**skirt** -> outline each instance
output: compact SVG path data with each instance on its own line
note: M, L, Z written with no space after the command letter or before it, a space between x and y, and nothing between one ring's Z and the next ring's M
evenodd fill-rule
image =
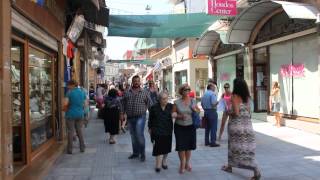
M195 150L196 148L196 130L193 125L187 126L183 126L176 124L174 126L174 130L176 141L176 151L184 151Z
M172 146L172 135L153 135L153 140L154 140L152 156L155 156L167 154L171 152Z
M105 131L106 133L110 133L110 135L114 135L119 134L119 126L120 120L119 122L120 117L120 113L118 109L114 108L110 108L112 109L106 109L104 120Z

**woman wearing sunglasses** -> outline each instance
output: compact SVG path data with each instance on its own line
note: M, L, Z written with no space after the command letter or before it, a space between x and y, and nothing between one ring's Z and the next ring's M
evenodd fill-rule
M230 89L230 85L229 83L225 83L224 86L224 92L221 97L222 101L223 100L225 104L225 106L222 118L221 125L219 133L218 141L221 141L221 138L223 134L225 126L226 121L229 119L228 111L230 111L231 105L231 99L232 93Z
M179 173L184 173L186 169L187 171L191 171L191 166L190 162L191 156L191 151L196 149L196 130L193 125L192 116L192 111L200 111L200 109L198 108L195 100L190 98L189 95L191 89L187 84L183 84L179 89L180 98L174 102L173 112L173 116L176 120L174 126L174 130L176 141L176 151L178 151L179 158L180 160L180 164Z

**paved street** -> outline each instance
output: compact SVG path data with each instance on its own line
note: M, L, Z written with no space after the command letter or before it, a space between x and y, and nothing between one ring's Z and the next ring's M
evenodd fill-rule
M198 130L198 149L192 153L192 161L193 171L180 175L178 171L179 160L176 152L173 151L169 156L169 170L163 170L159 173L155 173L154 168L154 159L151 155L152 149L149 137L146 133L147 147L147 157L146 162L142 163L137 160L128 160L131 150L131 145L129 133L121 134L117 139L117 144L113 145L106 143L102 120L96 119L92 119L89 125L85 130L85 139L87 148L85 153L79 153L78 144L75 145L74 154L70 155L65 154L60 157L51 171L45 179L47 180L145 180L151 179L158 180L176 180L180 179L187 180L199 179L204 180L228 180L237 180L248 179L252 176L251 172L245 170L235 169L233 174L228 174L219 169L227 160L227 150L226 135L222 143L222 147L216 148L205 147L203 142L204 130ZM262 179L277 180L315 180L320 178L320 136L285 127L277 128L266 122L254 121L254 127L257 137L257 160L262 170Z

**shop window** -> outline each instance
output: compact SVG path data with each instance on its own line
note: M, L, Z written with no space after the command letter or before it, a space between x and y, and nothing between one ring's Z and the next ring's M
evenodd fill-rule
M175 89L176 95L179 95L178 90L181 85L184 84L188 83L187 72L187 70L185 70L183 71L175 72Z
M231 91L233 88L233 80L235 79L236 75L236 57L235 55L231 55L217 60L217 77L218 93L219 91L218 97L221 97L222 93L224 93L224 84L229 83Z
M30 122L30 127L31 147L32 151L36 150L43 144L49 140L53 135L53 127L52 104L52 87L52 57L47 54L32 47L29 47L29 102L30 110L29 108Z
M172 96L172 71L170 68L169 70L165 70L164 73L164 87L163 89L167 90L170 96Z
M241 54L237 54L236 57L236 76L237 78L241 78L244 79L244 58L242 52Z
M196 96L198 97L202 97L206 89L206 87L205 87L207 82L208 76L208 69L196 69L196 86L195 84L196 90Z
M23 60L24 48L23 44L16 41L12 41L11 52L11 65L12 99L12 121L13 119L12 126L13 126L12 135L13 152L14 170L18 170L26 161L25 130L25 124L24 111L25 107L24 105L23 72Z
M268 60L268 55L267 48L259 48L261 49L256 49L254 53L254 76L255 82L254 87L255 87L254 91L255 109L256 112L266 112L268 107L268 92L269 86L268 82L269 78L269 72L268 67L269 69Z

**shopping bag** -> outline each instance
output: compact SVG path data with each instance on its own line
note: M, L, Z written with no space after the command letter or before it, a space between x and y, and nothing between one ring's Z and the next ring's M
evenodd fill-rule
M226 101L222 98L221 98L218 103L217 107L217 111L223 112L226 111L227 107Z
M203 116L201 120L201 124L200 128L205 129L207 125L207 119L204 117Z

